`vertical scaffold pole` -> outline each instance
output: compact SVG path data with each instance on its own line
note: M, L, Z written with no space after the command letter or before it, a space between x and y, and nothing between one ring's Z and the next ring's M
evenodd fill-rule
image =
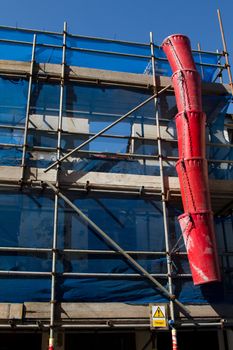
M163 163L162 148L161 134L160 127L159 115L158 102L158 98L154 98L154 102L156 114L156 128L157 132L159 165L160 170L161 192L162 208L163 214L164 230L165 244L167 261L168 283L168 290L170 294L173 294L172 279L171 275L172 275L171 261L170 250L169 238L168 227L168 222L166 202L165 186L164 175ZM154 92L155 93L157 92L156 75L155 61L153 33L150 31L150 42L151 54L152 72ZM175 322L175 318L174 303L171 299L169 303L170 309L170 315L173 324ZM176 344L176 348L174 345L172 350L178 350L177 345L177 335L176 330L174 327L172 330L172 344Z
M28 90L27 103L26 109L25 124L24 132L23 145L22 153L21 168L21 182L23 183L25 179L26 160L26 156L28 145L27 146L28 134L29 121L30 113L31 98L32 84L34 67L35 59L36 38L36 34L34 34L33 39L32 49L31 60L29 76Z
M222 70L223 69L219 68L218 73L219 79L219 81L222 85L223 81ZM219 53L219 51L217 48L216 52Z
M50 324L49 346L48 350L54 350L54 340L55 330L54 332L55 324L55 315L56 293L56 274L57 252L57 244L58 222L58 202L59 198L57 194L55 194L54 213L53 237L52 260L52 268L51 287ZM60 90L59 111L58 119L57 140L57 159L61 158L61 139L62 133L63 107L64 85L65 75L66 53L67 22L64 22L63 37L62 61L61 70ZM58 189L59 185L60 169L60 164L58 164L56 170L57 170L56 175L56 186Z
M231 88L232 97L233 95L233 87L232 76L231 67L229 61L229 55L227 50L227 46L225 36L222 20L221 13L219 9L217 9L217 12L219 24L221 35L222 42L223 48L223 53L225 57L226 66L228 74L229 82L229 84Z
M201 74L201 78L204 79L204 72L202 64L201 48L201 46L199 42L198 42L197 46L199 54L200 63L201 65L200 64Z

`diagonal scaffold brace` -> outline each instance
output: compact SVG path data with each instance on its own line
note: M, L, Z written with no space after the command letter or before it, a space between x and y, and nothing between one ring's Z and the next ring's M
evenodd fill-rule
M168 290L160 283L145 269L129 254L105 232L89 218L74 204L63 194L62 195L61 191L48 181L43 181L47 186L54 191L57 196L65 201L91 228L109 245L117 252L123 256L128 264L132 267L139 271L141 275L148 279L153 285L163 293L163 295L174 302L185 316L190 318L190 312L175 296L168 292Z
M51 169L60 164L66 159L76 152L78 151L85 146L95 139L103 134L117 124L145 105L149 102L153 100L171 87L171 85L169 84L158 92L157 92L141 103L122 116L112 123L87 140L80 145L75 148L52 164L47 168L43 171L46 173Z

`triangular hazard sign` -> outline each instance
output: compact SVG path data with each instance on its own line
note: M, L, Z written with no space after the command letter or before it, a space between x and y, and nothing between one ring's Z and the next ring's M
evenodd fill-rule
M158 306L153 316L153 318L165 318L165 316L160 307Z

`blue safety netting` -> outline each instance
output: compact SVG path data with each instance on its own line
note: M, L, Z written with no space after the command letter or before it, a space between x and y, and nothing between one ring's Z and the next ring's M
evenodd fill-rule
M193 52L193 57L196 64L197 69L199 72L203 81L207 81L211 82L216 76L216 71L217 71L216 67L210 65L214 65L222 63L221 62L221 54L216 54L197 52ZM169 64L166 58L166 56L162 49L159 47L155 49L155 57L159 58L156 61L156 67L155 65L157 75L166 76L171 76L173 73ZM145 72L150 74L152 73L151 64L151 62L147 67L147 68Z
M101 69L116 71L146 74L152 74L151 65L151 50L149 44L137 43L130 43L122 41L78 36L67 34L66 64L76 66ZM33 34L37 33L35 59L37 63L51 63L60 64L62 60L62 45L63 39L62 34L45 33L37 31L29 31L21 29L5 28L3 26L0 30L0 59L5 60L31 61ZM221 54L205 53L194 52L193 56L203 80L208 81L212 81L216 75L217 68L216 64L220 63L221 58ZM156 75L170 76L172 73L164 52L159 46L155 46L156 68Z
M130 156L122 159L120 154L144 155L150 157L156 156L158 152L156 141L152 139L156 134L155 107L153 100L108 131L107 134L112 136L107 138L102 136L93 141L82 149L91 152L88 157L75 155L73 159L63 163L63 168L86 172L90 171L152 175L159 175L159 164L157 159L136 159ZM142 90L129 88L92 86L69 83L64 88L63 115L63 131L61 145L64 150L75 148L88 138L88 133L93 135L148 98L150 93ZM48 147L53 149L34 153L32 148L27 151L27 162L29 166L44 168L51 164L56 158L57 132L57 123L59 111L60 85L56 83L38 82L32 84L32 89L28 138L29 147ZM14 79L0 78L0 165L21 165L22 149L28 88L28 82L23 79ZM203 95L203 108L207 115L207 140L210 144L207 148L207 158L211 160L209 164L209 173L211 178L222 179L233 179L233 171L231 163L233 148L226 136L228 131L224 125L226 113L231 97L227 94L217 96ZM175 123L173 118L177 112L174 94L163 94L160 99L160 115L167 119L161 119L161 125L165 138L177 139ZM178 157L177 143L172 142L163 142L163 156ZM176 176L175 161L164 160L164 173L168 176ZM129 139L132 135L146 137L149 131L150 141ZM70 129L72 123L74 132L79 132L82 134L66 134L65 131ZM112 153L104 157L103 152ZM115 139L114 136L121 136Z
M211 96L213 97L209 97L212 106L211 113L210 111L207 126L210 137L210 141L214 145L207 147L207 158L215 160L224 160L227 162L213 162L209 164L209 177L218 179L233 180L233 146L231 136L232 131L226 127L228 121L225 117L229 104L231 100L231 96L226 97L225 104L221 101L221 97ZM222 147L223 144L227 147ZM217 109L219 112L215 113Z
M56 293L56 300L61 301L92 301L144 303L166 300L157 289L152 286L147 280L134 277L127 277L127 274L136 274L136 270L127 264L123 258L119 256L101 253L101 255L84 253L78 255L73 253L64 253L61 249L106 250L113 250L104 241L77 216L67 204L59 199L58 226L58 245L59 253L56 267L58 274ZM165 252L165 242L163 228L163 216L160 201L137 199L119 199L100 196L96 197L82 196L69 192L66 196L125 250L151 252L155 251ZM0 232L0 247L52 248L54 204L54 195L46 192L2 192L0 194L0 217L1 221ZM9 275L1 278L0 302L47 301L50 297L50 276L29 277L25 275L17 277ZM191 303L200 303L220 300L223 301L224 293L222 283L216 286L206 287L195 287L190 277L182 278L175 278L176 274L183 273L190 273L189 266L186 256L177 256L173 261L174 280L174 292L181 301ZM0 270L11 271L51 272L52 257L51 253L30 252L0 252ZM164 255L152 256L148 254L141 256L136 254L133 258L152 274L165 274L167 270L166 258ZM182 240L177 248L176 243L180 236L180 229L176 218L181 212L171 205L168 210L170 236L171 243L178 251L184 251ZM217 221L216 225L217 235L220 240L220 252L223 252L222 224L227 225L225 229L230 229L231 217ZM80 273L84 274L103 273L113 273L122 274L122 277L109 277L87 276L71 277L62 275L62 273ZM158 277L161 284L167 288L167 278ZM228 250L232 249L232 240L228 245ZM228 290L227 297L232 297Z

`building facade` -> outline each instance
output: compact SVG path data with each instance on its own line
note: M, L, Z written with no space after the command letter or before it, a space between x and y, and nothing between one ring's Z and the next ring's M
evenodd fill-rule
M182 213L181 195L175 165L178 158L177 137L174 119L177 110L171 79L171 71L162 49L151 41L147 44L79 36L68 33L65 24L63 33L57 33L0 27L0 183L1 187L0 264L1 287L0 292L0 337L4 349L10 349L22 342L25 348L46 349L50 343L50 349L88 349L94 346L103 349L170 349L172 345L171 329L175 332L180 349L201 347L207 336L211 349L229 350L233 343L233 289L232 270L233 266L232 197L233 190L232 145L232 115L227 113L232 98L230 85L222 83L222 73L225 68L224 53L199 51L193 51L194 60L202 77L203 109L207 116L206 135L211 201L215 219L215 230L221 269L222 283L194 286L177 217ZM152 327L152 307L166 307L166 327Z

